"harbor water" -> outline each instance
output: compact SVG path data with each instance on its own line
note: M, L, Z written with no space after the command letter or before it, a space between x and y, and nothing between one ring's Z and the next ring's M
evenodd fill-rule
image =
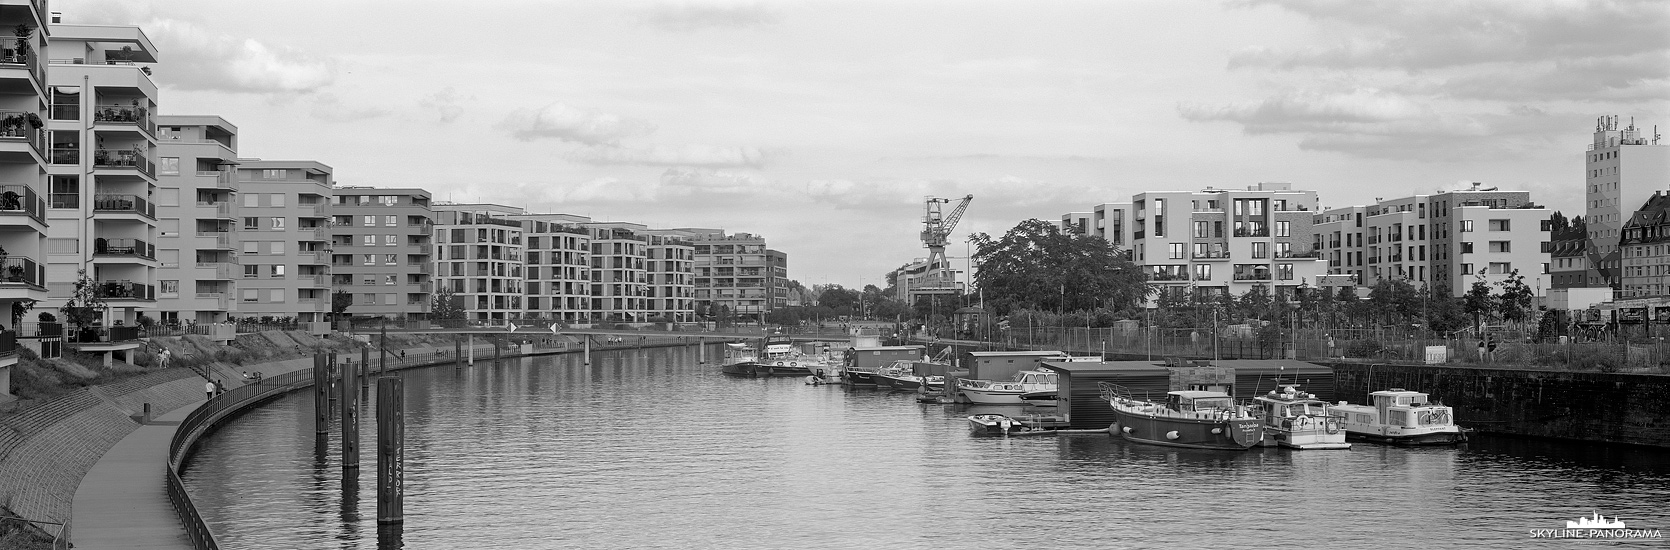
M206 439L184 478L192 497L223 547L248 549L405 548L1092 548L1267 547L1289 543L1318 548L1433 546L1447 548L1566 547L1576 541L1532 540L1531 529L1557 529L1583 515L1617 516L1632 529L1670 529L1670 452L1482 436L1459 448L1396 448L1359 443L1347 451L1198 451L1133 444L1098 434L1015 437L973 436L967 426L968 407L918 403L912 394L835 386L808 386L798 378L750 379L725 377L716 364L700 365L694 347L594 353L589 367L575 354L406 371L405 525L380 537L376 520L374 402L360 414L363 454L357 489L342 478L335 420L328 450L315 454L311 393L297 392L246 413ZM1602 544L1663 548L1664 538Z

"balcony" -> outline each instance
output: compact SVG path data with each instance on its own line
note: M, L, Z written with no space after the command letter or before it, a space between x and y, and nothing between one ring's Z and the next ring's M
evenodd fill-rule
M14 111L0 111L0 143L9 142L27 142L37 155L45 155L46 132L43 128L44 123L36 112Z
M1236 281L1270 281L1271 277L1268 271L1263 272L1245 273L1238 273L1234 274L1233 279Z
M111 327L87 327L80 331L69 333L70 342L76 344L90 344L136 342L132 346L138 346L137 342L141 336L140 327L134 326L115 326Z
M312 260L311 264L329 265L332 259L331 257L332 253L326 250L315 250L311 252Z
M94 243L94 256L128 256L151 260L155 260L155 248L153 244L137 239L117 239L95 238Z
M101 282L98 291L99 296L108 300L128 300L155 301L155 286L123 280L124 281L109 281Z
M311 204L296 204L297 215L301 217L325 217L326 204L322 203L313 203Z
M106 194L98 194L94 196L93 203L95 213L134 213L155 220L155 206L144 198L136 195Z
M211 238L215 241L212 243L201 243L197 246L202 249L221 249L228 250L233 249L233 233L225 231L199 231L195 234L199 238Z
M73 165L80 164L81 160L81 153L80 148L55 146L50 151L49 164L64 164Z
M16 256L0 257L0 287L8 287L19 285L41 288L45 288L45 266L28 257Z
M93 163L95 169L134 169L147 176L154 177L155 173L154 163L141 152L135 149L96 149L94 153L94 159Z
M213 209L215 213L215 218L228 219L234 219L234 215L232 211L232 203L228 202L212 202L198 201L196 204L197 207L205 209Z
M1161 272L1159 273L1150 273L1149 280L1154 281L1186 281L1190 279L1187 273L1171 273Z
M1250 229L1243 228L1233 230L1233 237L1269 237L1269 232L1268 228L1254 229Z
M34 51L17 49L16 45L17 39L12 37L8 37L3 41L4 45L0 47L0 70L7 70L24 69L30 77L34 79L37 84L45 89L45 78L41 63L38 56ZM35 9L44 14L46 9L36 2Z
M296 279L303 282L301 287L308 288L326 288L330 287L330 281L326 278L330 275L321 273L319 274L300 274L296 275Z
M1320 253L1314 250L1312 251L1296 252L1288 251L1282 252L1280 251L1276 253L1274 257L1279 259L1288 258L1320 258Z
M198 276L202 279L223 280L232 280L240 271L240 265L224 262L196 262L196 268L206 270L213 270L212 276Z
M230 298L224 293L196 293L195 297L198 301L203 302L207 301L213 304L214 310L221 311L229 310Z
M147 108L136 104L127 106L117 105L94 106L93 115L95 124L132 125L150 135L155 135L155 126L151 119Z
M215 187L225 189L234 189L234 182L233 173L226 171L200 171L195 171L195 175L199 177L210 177L215 178Z
M1227 260L1231 258L1230 252L1226 251L1216 251L1198 252L1193 253L1191 258L1198 260Z
M330 241L332 235L331 230L329 225L318 225L320 226L305 227L300 229L305 233L311 233L312 238L309 240L320 241Z
M0 216L13 215L26 215L38 222L45 223L44 215L46 208L46 202L34 192L32 188L26 185L0 185Z

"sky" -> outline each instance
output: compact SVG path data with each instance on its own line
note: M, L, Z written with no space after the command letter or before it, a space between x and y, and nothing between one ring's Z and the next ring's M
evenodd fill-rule
M763 235L789 258L790 277L805 284L880 285L886 272L927 253L919 240L924 197L974 197L951 242L980 231L996 236L1029 217L1048 220L1145 191L1235 188L1269 181L1317 191L1327 208L1453 188L1470 181L1531 192L1535 202L1569 213L1582 210L1583 155L1598 116L1615 115L1670 132L1670 2L1514 0L953 1L390 1L56 0L66 23L139 25L159 49L155 73L161 114L218 114L240 128L240 157L316 160L332 166L341 185L427 188L439 200L495 203L663 228L704 227ZM968 247L951 246L947 253L960 264Z

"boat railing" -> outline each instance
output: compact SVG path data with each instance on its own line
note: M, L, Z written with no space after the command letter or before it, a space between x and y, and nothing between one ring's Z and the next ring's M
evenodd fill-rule
M977 379L958 379L957 384L959 388L979 389L988 389L993 383L991 380Z

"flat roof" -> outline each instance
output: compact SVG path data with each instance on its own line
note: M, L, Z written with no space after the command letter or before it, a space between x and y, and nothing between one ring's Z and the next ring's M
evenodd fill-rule
M1091 362L1045 361L1042 365L1055 370L1071 373L1080 372L1148 372L1158 374L1169 374L1169 370L1164 367L1160 362L1146 361L1115 361Z
M917 345L909 345L905 346L889 346L867 347L852 348L859 351L883 351L894 350L892 351L902 350L925 349L925 346Z
M976 357L1024 356L1066 356L1066 352L1054 351L971 351L966 354Z
M1270 359L1268 360L1224 360L1214 361L1209 365L1199 365L1204 366L1231 367L1238 370L1257 371L1276 371L1284 369L1288 371L1307 371L1312 372L1323 371L1332 372L1332 367L1302 361L1283 359Z

